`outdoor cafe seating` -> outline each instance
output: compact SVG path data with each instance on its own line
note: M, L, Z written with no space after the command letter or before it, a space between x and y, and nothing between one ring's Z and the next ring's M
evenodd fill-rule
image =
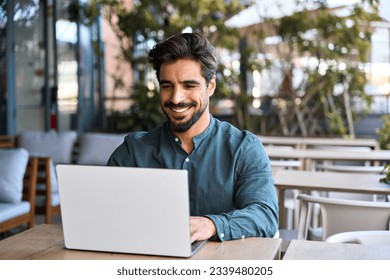
M53 216L60 214L60 206L56 184L55 165L59 163L96 165L104 165L112 151L123 142L125 134L87 133L80 135L73 131L60 133L50 132L46 133L30 131L22 133L15 138L1 138L0 161L5 158L10 166L10 152L24 151L18 160L19 168L12 167L13 173L23 179L23 199L19 202L30 204L30 210L19 216L6 221L0 219L0 230L5 232L24 225L26 229L37 227L36 216L44 213L44 224L54 223ZM379 195L368 193L359 194L356 190L340 199L340 191L309 191L310 187L291 189L286 195L283 206L287 214L286 223L281 222L280 235L274 238L288 242L285 248L280 247L281 256L270 254L277 258L283 258L284 254L288 252L291 243L295 249L297 239L309 242L313 240L330 243L344 243L352 239L361 241L355 243L365 244L371 242L375 233L379 234L384 233L380 240L386 240L389 231L390 207L387 197L390 193L383 184L377 187ZM286 172L310 172L310 177L315 173L325 175L329 173L332 177L355 174L356 178L363 176L381 176L383 166L373 164L374 158L367 164L364 160L352 161L352 165L336 164L332 158L324 162L323 158L310 162L316 166L315 170L303 170L307 165L302 161L303 157L288 156L288 152L295 152L297 147L279 147L271 146L266 149L277 149L285 152L286 157L270 157L271 168L275 179L277 190L281 187L285 187L284 183L279 181L278 174L291 174ZM297 235L292 236L291 240L285 240L284 228L297 231ZM37 206L44 205L44 201L50 201L51 211L39 212ZM38 200L42 190L45 191L46 198ZM3 202L0 202L0 218L2 217ZM0 171L0 177L4 178L3 167ZM370 148L363 153L369 153L375 150ZM381 158L377 161L383 164L385 160ZM331 185L334 179L330 179L327 185ZM293 255L287 253L288 259ZM351 234L361 234L355 237ZM300 151L307 150L300 147ZM50 229L57 232L57 228ZM366 231L373 235L368 236ZM51 194L51 200L47 199ZM57 193L57 199L54 198Z

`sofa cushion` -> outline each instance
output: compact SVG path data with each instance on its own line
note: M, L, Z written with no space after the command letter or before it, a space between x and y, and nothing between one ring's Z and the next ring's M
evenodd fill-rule
M13 218L29 213L30 211L31 206L29 202L25 201L21 201L21 202L14 204L16 203L0 203L0 223L3 222L7 221Z
M18 146L27 149L31 155L39 156L40 155L45 156L49 156L53 160L54 164L62 163L67 164L71 163L72 159L73 147L75 142L77 138L77 133L74 131L54 132L54 131L49 132L39 131L24 131L19 134L18 139Z
M0 202L17 203L22 200L23 184L23 180L25 173L28 161L29 155L26 149L18 148L16 149L8 149L0 150Z
M84 133L80 138L80 143L77 164L96 165L106 165L109 158L112 153L124 140L125 134L91 133Z

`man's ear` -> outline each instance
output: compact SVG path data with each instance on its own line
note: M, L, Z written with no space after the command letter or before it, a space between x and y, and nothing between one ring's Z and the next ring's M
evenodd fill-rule
M207 91L208 95L208 96L212 96L216 88L216 76L214 75L211 79L208 85Z

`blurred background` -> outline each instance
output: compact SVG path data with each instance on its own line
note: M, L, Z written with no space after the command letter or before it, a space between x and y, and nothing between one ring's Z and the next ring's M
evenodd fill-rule
M26 130L56 131L75 130L79 133L94 131L118 133L151 129L164 120L159 107L158 87L153 70L147 61L147 52L157 42L180 32L203 32L217 48L219 63L217 91L211 99L211 111L216 117L261 135L306 136L335 136L385 139L385 143L390 143L390 38L390 2L382 0L335 1L315 0L300 1L290 0L165 0L161 1L119 0L2 0L0 6L0 135L13 135Z

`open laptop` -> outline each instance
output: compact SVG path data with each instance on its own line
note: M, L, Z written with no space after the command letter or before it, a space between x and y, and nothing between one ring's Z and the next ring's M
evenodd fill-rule
M191 257L205 242L190 243L188 177L186 170L139 168L100 166L74 165L57 165L57 171L65 247L71 249L102 251L125 253L156 255L184 257Z

